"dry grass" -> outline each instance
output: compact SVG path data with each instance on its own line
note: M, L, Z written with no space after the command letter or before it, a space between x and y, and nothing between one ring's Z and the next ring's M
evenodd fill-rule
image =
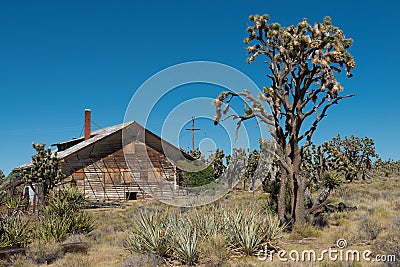
M400 233L400 178L375 179L377 180L356 181L341 188L331 196L334 203L343 202L349 206L357 206L357 210L340 213L333 213L326 216L327 226L322 229L317 229L309 224L297 228L291 233L286 233L284 237L278 246L288 251L295 249L299 251L313 249L319 252L330 247L335 248L337 239L346 239L348 243L348 249L357 249L361 251L368 249L377 254L395 254L400 260L399 252L400 234L394 235L393 232ZM97 211L92 212L98 223L98 228L90 235L93 245L89 252L97 266L132 266L132 263L148 263L156 260L147 255L141 258L127 253L123 248L123 240L132 223L135 214L138 209L143 211L156 207L164 209L175 210L154 201L140 202L126 209L120 209ZM259 261L256 256L243 256L237 257L227 250L222 236L218 235L199 244L200 257L199 266L265 266L266 262ZM233 207L251 205L258 201L260 207L265 207L267 196L259 192L252 194L240 192L233 192L214 205L225 205ZM320 262L309 264L289 262L283 263L276 260L267 264L273 266L366 266L366 262ZM380 266L380 264L371 264L367 266Z
M331 196L334 203L343 202L349 206L357 206L357 210L342 213L338 212L330 214L325 217L328 226L321 229L317 229L309 224L298 227L291 233L285 233L283 238L277 245L282 249L289 251L295 249L299 251L313 249L319 252L330 247L335 248L337 239L347 239L348 249L371 250L375 254L394 254L400 261L400 177L391 177L365 181L356 181L341 188ZM96 210L89 210L96 220L97 228L83 240L90 244L87 254L75 253L67 253L61 258L55 260L52 264L42 266L94 266L98 267L107 266L115 267L142 266L170 266L162 263L161 259L153 255L130 254L124 247L124 240L132 228L134 218L139 210L145 211L156 207L170 212L178 210L151 200L145 202L141 201L127 203L128 207L124 209L120 208ZM199 242L199 266L245 266L338 266L382 266L382 264L361 262L348 263L344 262L335 262L297 263L291 262L285 263L275 260L271 262L259 261L255 255L245 256L237 256L228 249L224 235L218 234ZM217 203L212 205L233 207L254 205L256 201L261 208L266 207L267 196L259 191L253 194L241 192L233 192ZM15 257L3 266L35 266L26 256L20 255ZM384 265L385 266L400 266L398 262Z

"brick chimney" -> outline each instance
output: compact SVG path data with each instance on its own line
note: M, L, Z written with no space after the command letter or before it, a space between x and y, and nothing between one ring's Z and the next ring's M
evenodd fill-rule
M89 109L85 109L84 118L84 138L85 140L90 139L91 133L91 110Z

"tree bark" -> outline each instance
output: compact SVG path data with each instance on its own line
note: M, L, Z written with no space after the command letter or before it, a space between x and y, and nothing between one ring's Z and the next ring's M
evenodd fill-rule
M287 174L285 169L283 168L281 168L281 177L279 194L278 199L278 216L280 220L282 223L286 221L285 215L286 211L286 194Z
M306 213L304 202L305 192L305 188L304 181L300 176L296 177L298 182L298 187L296 200L295 215L295 225L300 225L305 223L305 219Z
M293 159L292 170L293 180L295 184L294 188L295 206L293 211L292 209L292 215L294 219L295 225L304 224L306 215L305 202L305 188L306 190L305 178L300 176L300 169L302 160L302 156L296 140L294 140L292 145L293 149L293 153L292 155Z

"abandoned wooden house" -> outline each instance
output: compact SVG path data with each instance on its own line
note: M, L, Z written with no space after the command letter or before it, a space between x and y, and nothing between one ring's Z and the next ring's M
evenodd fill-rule
M67 176L57 185L63 187L76 187L83 191L89 201L115 201L132 200L150 195L158 197L171 197L175 194L179 195L184 194L184 189L179 186L180 182L179 170L174 163L183 158L192 160L191 157L134 121L113 126L91 132L90 124L91 110L85 110L84 136L59 143L53 144L57 149L57 157L62 159L62 172ZM20 186L22 182L15 181L11 186ZM28 162L25 167L29 166Z

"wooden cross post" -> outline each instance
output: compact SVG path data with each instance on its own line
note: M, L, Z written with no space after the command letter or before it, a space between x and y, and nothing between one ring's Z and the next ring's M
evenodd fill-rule
M192 132L192 151L196 150L195 149L194 146L195 148L194 132L197 130L202 130L199 128L195 128L195 124L194 123L195 118L196 117L192 116L192 127L190 128L185 129L187 130L191 130Z

